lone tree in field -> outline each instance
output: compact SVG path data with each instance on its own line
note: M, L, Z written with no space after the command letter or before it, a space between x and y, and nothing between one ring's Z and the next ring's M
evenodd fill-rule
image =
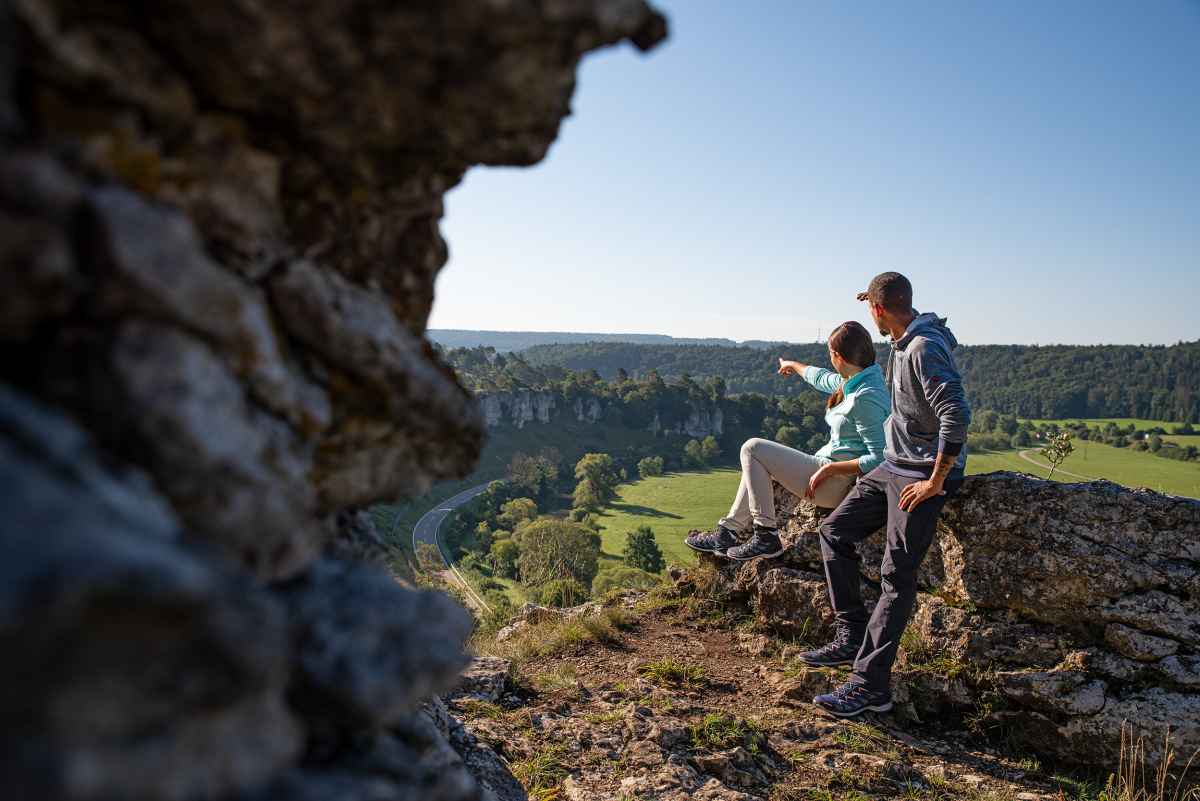
M588 453L576 464L575 475L578 481L573 498L573 505L579 508L596 509L612 500L616 494L615 488L621 479L612 456L605 453Z
M706 464L711 464L720 456L721 450L719 445L714 436L710 435L704 438L701 443L701 455Z
M557 579L571 579L588 588L597 572L600 547L600 538L577 524L555 519L542 519L531 524L523 530L518 567L521 581L528 586L538 586Z
M1052 465L1047 478L1051 478L1055 471L1074 450L1071 440L1074 436L1069 432L1063 432L1050 435L1047 445L1039 451L1047 460Z
M623 553L624 562L629 566L637 568L650 573L658 573L666 566L661 550L657 544L652 530L649 526L641 525L636 531L628 533Z

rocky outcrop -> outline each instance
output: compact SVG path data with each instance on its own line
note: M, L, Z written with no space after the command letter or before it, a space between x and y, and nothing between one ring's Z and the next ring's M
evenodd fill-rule
M719 404L715 404L710 407L700 406L693 401L689 403L687 416L670 424L664 424L657 410L648 429L656 435L661 432L678 435L686 435L693 438L701 438L709 436L720 437L724 433L723 413Z
M959 495L946 505L935 542L920 576L921 595L898 662L895 684L903 714L915 717L971 714L984 727L1002 728L1011 741L1057 759L1110 768L1118 762L1123 724L1145 737L1149 760L1159 760L1169 728L1171 746L1187 759L1200 745L1200 501L1123 488L1110 483L1058 484L1010 472L968 477ZM782 559L739 566L711 560L712 574L699 589L752 610L763 627L818 642L829 633L831 622L816 532L820 522L814 508L777 488L777 500L790 517L784 529L790 548ZM877 584L883 537L879 532L861 545L865 595Z
M447 258L438 228L443 196L473 164L532 164L544 156L569 108L576 66L585 51L628 40L645 49L665 36L665 20L639 0L584 0L570 3L376 2L292 4L271 0L208 4L10 0L0 3L0 341L5 355L0 381L0 572L4 782L15 797L58 799L475 798L479 792L450 722L423 701L454 684L470 619L445 596L404 589L368 560L379 538L354 507L423 490L436 480L468 473L478 456L485 423L479 407L423 338L436 274Z

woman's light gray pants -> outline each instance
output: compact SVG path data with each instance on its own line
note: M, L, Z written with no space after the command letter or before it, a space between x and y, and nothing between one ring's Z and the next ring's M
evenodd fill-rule
M828 458L814 456L766 439L752 438L743 443L740 453L742 475L737 494L728 515L719 521L720 525L735 531L748 531L752 523L761 527L774 528L777 526L771 479L801 498L807 490L809 479L820 467L831 462ZM817 506L825 508L836 508L854 484L854 476L832 476L819 484L814 501Z

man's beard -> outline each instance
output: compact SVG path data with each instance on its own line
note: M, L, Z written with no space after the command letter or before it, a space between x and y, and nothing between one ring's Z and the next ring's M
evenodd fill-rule
M891 336L891 331L881 326L879 326L878 329L880 334L886 338Z

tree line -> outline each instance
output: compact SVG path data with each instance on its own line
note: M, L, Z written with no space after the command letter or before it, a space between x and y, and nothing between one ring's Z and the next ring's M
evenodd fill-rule
M1134 346L1130 345L1068 346L985 345L960 347L954 352L971 405L1021 417L1044 419L1130 417L1177 422L1200 423L1200 340L1168 346ZM825 343L783 344L773 350L742 346L663 345L605 342L575 344L539 345L513 355L535 370L594 371L603 378L615 378L620 371L638 377L654 372L666 378L685 374L699 379L720 376L729 395L754 392L770 395L800 396L815 393L802 382L776 375L778 356L820 365L828 363ZM890 346L877 343L878 362L885 366Z

